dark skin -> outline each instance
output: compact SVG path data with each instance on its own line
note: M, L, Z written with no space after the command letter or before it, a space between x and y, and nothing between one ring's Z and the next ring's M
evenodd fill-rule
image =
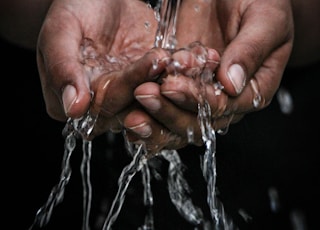
M145 28L144 24L149 18L153 18L153 12L141 1L125 1L125 5L112 1L98 1L90 2L68 1L54 1L47 15L40 33L38 47L38 65L45 99L55 103L47 103L48 113L55 119L63 121L66 117L77 118L83 116L90 106L92 90L96 100L94 110L100 110L99 105L101 99L93 82L100 81L99 78L105 78L106 74L112 73L107 80L123 82L120 78L124 77L124 74L130 74L134 76L143 75L144 79L139 80L135 77L128 79L133 82L138 81L129 85L133 88L143 81L154 78L158 71L147 76L147 69L151 67L153 59L161 59L164 55L156 51L152 57L146 55L146 60L140 58L152 48L154 30ZM107 53L111 57L119 59L121 64L117 66L99 63ZM117 98L120 92L129 94L126 84L120 84L116 94L109 92L104 96ZM107 106L103 110L113 114L117 112L123 108L112 108L115 102L110 110ZM123 101L119 107L127 106L128 102ZM138 15L133 9L138 9L143 13ZM97 70L100 64L103 69ZM149 21L152 25L156 21ZM131 102L132 99L123 99ZM143 66L144 72L140 72ZM92 12L96 13L92 17Z
M67 9L64 2L55 1L49 11L40 33L38 48L38 61L44 96L51 101L56 99L57 103L47 103L48 113L55 119L63 121L66 117L79 118L89 109L93 115L99 115L93 134L89 138L96 136L110 129L116 131L122 128L123 120L129 111L134 111L137 102L133 102L133 91L141 83L153 81L163 72L170 59L170 53L162 49L152 49L157 26L153 10L139 1L124 1L122 5L117 3L113 8L110 2L105 2L104 8L99 1L97 6L92 3L87 8L82 4L70 5L65 14L63 10ZM104 9L103 18L86 18L80 10L75 8L79 5L87 10L91 7L95 9ZM115 66L108 63L102 63L102 70L96 71L99 67L101 58L104 54L118 59L120 64ZM87 27L79 26L79 17L74 17L76 13L81 14L85 25L95 24ZM211 58L215 60L219 58L215 50ZM156 60L158 60L157 70L151 68ZM119 18L119 21L113 19L122 12L124 16ZM81 50L85 50L85 55L79 53L79 45ZM151 26L146 29L144 25L147 21ZM145 14L136 14L137 11L145 11ZM84 31L77 31L70 28L84 29ZM75 51L65 52L66 49L71 49ZM62 98L63 110L60 104ZM51 35L50 31L57 31ZM123 42L121 38L127 38ZM101 37L100 33L106 35Z
M212 7L199 5L200 17L194 9L192 1L186 1L182 7L180 17L181 21L177 30L178 44L187 44L193 40L198 40L208 47L212 47L220 53L221 57L216 72L215 80L223 85L223 92L217 96L214 84L208 84L206 88L208 101L212 109L213 127L217 130L222 129L240 120L247 113L265 108L271 101L280 83L283 71L288 61L293 43L293 24L289 1L285 2L274 1L270 2L252 1L235 1L231 3L225 1L210 3ZM141 139L158 147L159 139L165 139L169 144L172 139L172 145L168 144L169 148L185 146L187 139L186 131L189 124L197 123L197 105L199 101L197 97L198 93L193 90L195 82L188 77L179 76L179 78L168 76L161 86L150 83L144 83L135 90L136 97L148 113L138 114L133 113L128 115L125 121L125 127L137 127L137 121L142 121L143 115L146 122L151 124L150 115L169 130L176 136L172 138L163 138L163 132L154 132L147 138L138 135L137 139ZM235 75L238 80L238 90L232 83L228 75L229 67L237 63ZM148 108L151 103L146 102L148 98L157 98L161 106L157 111ZM201 133L199 128L194 128L196 144L201 144ZM197 26L209 18L209 22L201 24L207 25L211 23L212 27L205 28ZM243 78L239 85L239 66L241 66ZM260 97L259 103L253 105L253 99ZM202 34L211 35L203 38ZM275 33L275 31L283 31L283 33ZM187 20L188 16L193 20ZM276 14L278 17L271 16Z
M192 53L177 52L173 55L161 49L152 49L157 25L152 10L141 1L115 1L110 0L89 2L72 0L68 1L55 0L45 18L37 45L39 72L48 113L53 118L60 121L66 121L67 117L80 118L90 107L93 114L99 114L99 120L91 138L108 130L118 131L124 128L132 141L142 140L151 146L157 143L164 148L181 148L187 144L185 131L188 123L196 124L198 93L194 89L194 83L187 74L181 74L178 78L168 75L159 85L158 74L165 72L173 59L180 60L186 57L186 69L193 65ZM319 29L309 33L306 24L310 23L311 18L318 17L319 3L314 0L310 2L293 1L293 15L290 1L205 1L192 1L184 0L180 10L177 29L178 49L186 46L195 41L200 41L211 52L206 62L211 63L219 62L218 66L211 66L215 74L215 82L220 82L223 86L223 92L218 96L210 84L207 89L209 102L213 112L213 127L218 130L240 120L247 113L265 108L271 101L280 83L286 64L299 65L307 61L319 60L319 38ZM117 66L105 64L105 68L96 71L99 65L92 57L101 61L105 54L118 59L121 64ZM131 130L141 124L148 124L153 130L145 136ZM159 111L149 107L147 100L155 97L161 104ZM33 14L35 18L43 18L47 8L42 1L41 7ZM301 33L313 39L307 46L303 46ZM295 43L293 43L293 16L298 29ZM200 132L196 130L195 144L201 144ZM229 67L238 63L233 70L235 76L231 81ZM253 97L261 96L260 104L253 105ZM12 23L18 20L2 20L1 24ZM155 60L159 61L158 69L152 69ZM17 8L17 3L12 1L11 9ZM305 9L311 5L313 10L306 13ZM29 40L25 38L21 44L27 44ZM107 88L100 87L110 81ZM308 54L309 59L304 59L304 53ZM20 33L17 25L14 33ZM5 33L10 41L10 34L3 30ZM82 50L91 51L84 54ZM48 7L52 1L47 1ZM18 39L12 39L18 44ZM2 25L1 28L10 28ZM16 35L15 38L24 38ZM35 34L40 33L35 29Z

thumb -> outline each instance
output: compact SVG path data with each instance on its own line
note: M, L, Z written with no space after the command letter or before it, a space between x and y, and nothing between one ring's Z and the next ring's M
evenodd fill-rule
M282 73L288 60L290 53L290 45L287 44L292 40L293 34L293 30L292 21L288 19L290 15L283 7L275 6L271 7L267 5L263 4L248 7L241 16L241 20L234 20L234 23L230 23L229 28L226 28L227 37L229 41L226 48L222 54L220 66L217 72L217 80L221 82L224 87L225 92L233 96L239 95L243 90L247 83L253 77L259 72L258 76L272 75L271 78L281 79ZM234 28L240 28L235 32ZM241 25L237 24L241 21Z
M74 20L70 20L62 29L55 24L52 25L51 20L49 20L44 22L41 33L40 31L37 47L37 61L40 80L48 114L54 119L64 121L68 117L77 118L82 116L88 109L91 98L89 81L89 77L79 59L79 45L81 41L81 32L79 29L79 25Z

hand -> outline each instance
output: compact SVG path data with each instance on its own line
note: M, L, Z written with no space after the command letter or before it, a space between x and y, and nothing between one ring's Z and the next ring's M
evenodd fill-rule
M239 121L247 113L265 108L271 101L278 88L292 48L293 38L293 24L290 1L271 1L266 2L260 1L211 1L211 3L198 2L198 6L192 1L185 0L179 13L177 32L177 38L180 48L193 41L198 40L208 47L214 48L220 52L221 56L220 64L216 71L215 81L223 84L223 92L218 95L214 84L207 86L207 98L212 108L213 120L213 127L217 130L226 128L232 123ZM156 151L162 148L180 148L188 144L186 131L191 122L190 115L193 119L196 123L198 96L193 90L195 87L189 77L172 77L168 76L161 86L148 83L140 85L135 92L137 99L146 98L156 98L160 109L156 110L149 104L140 100L140 102L149 113L132 113L127 116L125 126L130 128L135 127L134 122L139 120L141 124L147 124L154 128L149 136L140 136L135 133L135 137L130 136L130 140L141 139ZM195 133L195 143L201 143L201 134L198 129ZM150 92L149 87L158 88ZM175 112L164 112L173 110L175 106ZM208 25L208 27L202 27L198 25ZM182 108L186 113L179 112ZM183 124L183 120L190 121ZM209 7L204 4L211 4ZM160 123L161 127L156 128Z
M93 135L97 135L111 128L118 129L117 114L133 102L133 91L136 86L146 81L154 81L159 74L164 68L168 53L160 49L149 50L154 47L154 41L157 25L153 10L141 1L135 0L116 1L112 0L98 1L73 0L67 1L55 0L52 4L43 23L39 36L37 51L37 58L41 83L48 114L56 120L65 121L67 117L76 118L82 117L90 109L94 115L100 115ZM157 68L154 68L154 61L158 61Z
M212 80L212 75L218 66L220 57L217 51L213 49L207 49L200 43L195 42L184 48L173 53L171 62L167 65L166 72L166 77L162 78L162 86L154 82L143 83L136 88L134 93L137 100L147 109L148 113L140 107L130 111L126 116L124 120L124 125L127 130L126 134L129 141L140 143L145 143L149 154L156 153L163 148L170 149L177 149L185 146L191 142L197 145L201 145L202 141L198 139L189 140L187 132L192 130L194 137L201 137L201 132L198 125L197 108L198 103L205 94L205 92L201 93L202 89L202 85L207 77ZM188 99L190 103L186 103L186 98L184 93L175 92L171 91L161 92L161 88L170 78L181 88L185 87L192 96ZM172 103L165 95L169 94L171 98L174 98L177 104ZM199 77L201 73L204 74L203 80Z

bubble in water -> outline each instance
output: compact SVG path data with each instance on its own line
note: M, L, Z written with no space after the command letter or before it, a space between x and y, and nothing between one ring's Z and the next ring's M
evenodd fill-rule
M281 108L282 113L287 114L288 114L292 113L293 109L293 100L291 95L289 91L283 87L280 87L278 91L276 96L277 96L278 101L280 105L280 110Z

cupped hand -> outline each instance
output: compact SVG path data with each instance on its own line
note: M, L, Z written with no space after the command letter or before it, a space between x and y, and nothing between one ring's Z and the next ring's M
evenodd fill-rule
M107 0L103 1L97 0L88 1L84 0L55 0L52 4L43 23L39 36L37 48L37 61L44 98L48 114L56 120L64 121L68 118L81 118L89 110L95 115L99 115L94 135L104 132L112 126L117 126L113 121L117 122L116 115L134 101L133 91L136 86L146 81L154 81L163 70L168 53L159 49L153 49L157 23L153 9L141 1L135 0L127 0L121 1ZM112 125L107 126L108 122Z
M280 1L275 0L269 1L191 1L185 0L182 5L179 14L177 30L177 39L179 48L194 41L199 41L207 47L216 49L220 54L219 65L216 69L213 84L206 85L206 98L212 108L212 122L215 130L221 131L227 128L232 123L238 122L247 113L265 108L270 103L280 84L282 76L291 52L293 41L293 23L290 0ZM134 127L134 120L154 128L147 136L129 135L132 140L143 140L154 152L162 148L180 148L189 143L187 132L190 125L197 123L197 105L199 101L199 92L195 91L197 82L187 76L174 77L168 76L160 86L148 83L140 85L135 92L137 98L149 114L143 113L130 113L126 119L127 127ZM142 102L140 98L155 98L159 101L158 106L159 110L154 110L153 104ZM201 143L201 134L198 129L194 137L194 143ZM147 88L154 87L153 93Z
M197 145L202 145L201 135L201 131L199 127L197 112L199 103L205 103L207 83L219 85L214 79L214 74L219 64L220 57L218 52L214 49L208 49L198 42L194 42L183 48L178 50L171 55L171 59L166 68L165 76L161 78L161 82L147 82L140 85L135 89L134 94L136 99L144 108L136 108L130 111L124 118L124 125L126 128L128 140L137 143L144 143L149 153L156 153L164 148L169 149L176 149L181 148L190 143ZM181 92L168 90L162 92L162 87L168 85L168 81L175 84L175 89L181 89ZM189 94L187 99L186 91ZM217 88L217 92L222 90ZM175 103L171 102L173 98Z

